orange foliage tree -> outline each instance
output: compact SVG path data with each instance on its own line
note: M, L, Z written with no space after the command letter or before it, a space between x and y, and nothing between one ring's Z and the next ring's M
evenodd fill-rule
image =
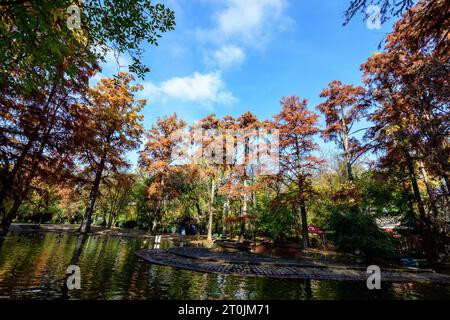
M90 232L91 221L100 186L104 172L109 171L116 172L120 169L128 166L125 156L126 152L134 149L139 146L141 136L143 132L141 111L146 102L145 100L135 100L135 93L140 90L142 86L132 84L134 77L126 73L120 73L117 77L102 79L93 89L89 90L85 103L86 115L80 127L79 137L82 144L82 149L80 153L80 159L86 166L85 170L92 176L90 192L83 221L80 230L83 234Z
M73 142L73 138L77 129L76 125L82 113L77 105L77 98L86 94L88 78L96 71L96 64L80 53L78 57L67 57L64 62L53 67L56 74L55 78L44 81L38 81L42 75L36 75L36 87L27 91L17 91L6 85L0 86L0 205L1 230L7 231L21 204L27 197L33 181L37 178L46 179L56 175L62 180L65 173L70 172L73 165L74 155L76 146ZM67 68L70 63L77 66L78 70L75 77L69 77ZM14 74L19 78L23 76L23 70Z
M152 232L156 232L166 201L171 192L175 191L176 187L173 188L173 179L176 175L172 174L174 162L174 154L177 147L182 142L182 136L176 134L186 127L186 122L178 118L175 113L171 116L166 116L158 119L156 123L146 134L147 141L143 149L140 154L140 166L153 177L152 181L147 192L149 201L156 207L153 219Z
M438 204L448 208L450 163L450 145L448 141L449 129L449 107L448 103L449 89L449 36L450 20L446 19L441 27L436 28L435 24L446 9L448 14L448 1L421 1L406 13L402 19L395 24L393 32L388 35L384 51L370 58L362 67L369 97L374 103L375 109L368 119L375 124L367 134L367 138L372 140L374 149L383 153L380 162L383 167L404 167L409 176L415 201L419 215L420 232L424 240L428 257L433 260L437 259L438 244L432 235L441 233L446 229L438 226ZM425 202L419 182L420 178L425 182L428 198ZM440 183L440 190L432 185L429 178L430 172ZM431 10L437 13L434 19L423 20L424 14ZM429 217L427 213L427 202L429 210L434 217Z
M307 109L307 100L301 100L299 97L294 96L281 99L282 111L274 117L274 121L271 125L279 130L280 140L280 171L281 179L288 189L293 185L295 188L292 198L293 211L297 213L299 208L301 215L303 244L305 248L309 247L306 201L311 191L310 177L313 170L317 169L321 162L317 157L313 156L313 152L318 149L318 145L313 141L314 136L320 132L317 122L319 117L316 113L312 112Z
M336 142L343 151L343 154L347 177L350 182L354 179L352 168L353 163L357 160L361 153L361 149L359 141L355 138L351 136L351 131L355 123L362 117L365 106L363 99L365 92L363 87L343 84L339 81L335 80L330 83L328 87L321 92L320 97L327 99L316 108L325 115L326 127L321 136L326 140L330 140Z

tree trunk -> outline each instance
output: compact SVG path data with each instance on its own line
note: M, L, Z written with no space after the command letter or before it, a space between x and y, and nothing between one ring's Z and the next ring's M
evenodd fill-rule
M248 206L247 187L247 181L245 177L244 180L244 191L243 198L242 213L242 217L246 217L248 213ZM246 228L246 223L244 219L242 222L241 220L241 226L239 238L239 242L243 242Z
M150 231L152 235L156 235L158 231L158 228L161 215L162 209L161 207L158 207L154 213L154 215L152 223L151 228L149 226Z
M230 239L233 239L234 237L234 224L231 224L230 227Z
M10 226L14 218L13 215L8 212L9 213L5 213L5 215L2 220L0 224L0 235L5 235L8 233L9 229Z
M430 203L430 207L433 214L434 218L437 218L438 214L438 210L437 209L435 200L436 200L433 190L433 189L429 181L427 172L422 161L419 161L419 163L422 174L425 184L428 196Z
M0 225L0 234L7 234L7 233L12 222L15 218L17 214L19 208L22 203L23 202L21 198L16 198L14 201L12 208L6 214Z
M14 184L14 181L17 174L19 170L22 166L22 164L30 149L35 140L33 139L35 138L30 138L29 142L28 143L24 148L19 158L16 162L12 171L5 174L5 177L2 182L2 186L0 190L0 207L3 207L3 204L8 192ZM37 135L37 130L35 130L35 134Z
M31 184L34 174L32 174L36 171L38 163L37 159L35 159L31 168L31 172L27 178L23 181L21 186L19 186L20 190L17 191L17 195L14 199L13 205L9 212L4 211L4 217L0 224L0 229L1 229L0 233L7 233L12 222L16 218L18 210L19 210L20 206L27 197ZM41 145L40 152L43 152L43 147Z
M203 214L202 213L199 202L198 203L198 199L195 203L198 214L198 218L196 222L196 235L199 236L201 235L201 219Z
M0 190L0 219L4 214L6 219L6 212L4 212L4 202L9 191L14 184L16 176L19 172L28 154L34 143L38 139L38 134L42 124L42 121L39 121L39 125L36 126L27 143L24 147L11 172L7 172L4 176ZM55 80L48 98L42 110L42 113L46 113L55 94L61 75L59 75ZM53 123L48 130L47 128L47 135L49 133L53 125ZM44 135L46 141L49 136ZM45 143L41 143L41 148L43 151L42 145Z
M352 169L351 159L350 155L349 144L349 134L347 124L345 120L345 116L343 107L341 107L341 117L342 125L344 129L341 134L342 134L342 144L344 151L345 164L346 168L347 179L352 182L354 179Z
M229 208L230 204L229 202L229 198L227 197L224 203L224 219L222 233L222 237L226 238L227 228L227 224L226 220L229 214Z
M436 262L438 259L440 247L439 249L437 239L438 235L435 231L433 227L429 222L427 218L423 201L421 197L420 190L418 186L417 180L417 176L415 172L414 164L413 160L408 151L405 152L405 153L412 186L415 199L416 200L419 212L419 232L422 239L422 247L426 257L429 261Z
M209 212L208 229L208 233L207 240L211 242L212 241L212 237L213 219L213 209L215 190L215 182L214 178L212 178L211 183L211 192L210 197Z
M301 215L302 225L302 235L303 247L305 248L309 248L309 237L308 233L307 216L306 206L304 201L302 200L300 204Z
M239 242L244 242L245 225L245 222L243 221L241 221L241 229L239 231Z
M406 157L407 165L409 172L411 182L413 189L413 193L418 207L420 220L422 225L424 223L426 218L426 214L423 202L421 197L420 190L418 186L416 173L415 172L413 160L410 155L408 151L405 152Z
M94 212L95 204L98 194L100 184L106 160L106 152L104 152L99 166L97 172L96 170L96 175L93 186L90 193L88 205L86 209L84 218L82 224L79 231L83 234L90 233L91 231L91 223L93 212Z
M346 166L347 172L347 176L349 181L353 182L354 180L354 178L352 170L352 166L350 162L350 160L347 160Z
M6 172L4 176L0 190L0 219L3 219L0 223L1 227L5 226L9 227L14 217L11 218L10 213L7 213L4 204L6 198L13 185L15 185L15 179L27 155L33 144L38 133L38 128L36 128L33 135L29 140L27 144L22 151L11 172ZM2 221L6 219L11 221ZM9 231L6 228L5 232Z
M52 130L54 126L55 118L55 114L59 108L58 106L49 125L45 130L38 151L33 159L31 169L26 180L21 182L24 188L14 201L13 207L7 214L3 205L3 204L8 192L15 183L15 179L21 168L25 159L37 138L39 132L40 126L37 126L27 144L22 151L11 172L12 173L7 172L0 191L0 220L3 216L3 220L0 223L0 229L3 229L7 233L10 225L15 218L18 210L21 204L27 196L31 183L34 177L41 157L47 144ZM46 112L55 93L56 85L54 85L43 111Z
M111 211L109 214L107 226L107 229L111 229L113 221L113 214Z

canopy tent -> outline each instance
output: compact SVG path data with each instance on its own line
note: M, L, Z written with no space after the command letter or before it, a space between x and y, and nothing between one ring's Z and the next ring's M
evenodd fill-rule
M324 230L313 225L312 225L308 227L308 232L312 234L322 235L326 232Z

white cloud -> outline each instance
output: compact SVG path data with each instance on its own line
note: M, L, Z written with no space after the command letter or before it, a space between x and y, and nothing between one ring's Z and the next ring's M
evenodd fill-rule
M228 0L226 9L218 14L217 19L218 27L219 31L228 37L240 37L244 40L255 41L254 37L260 35L264 31L271 31L266 29L271 29L274 25L282 17L287 4L285 0Z
M244 61L246 56L244 51L239 47L231 45L226 45L215 51L209 56L207 56L207 63L211 64L216 67L219 67L221 70L228 69L237 65L239 65Z
M258 47L265 45L274 33L283 29L292 22L286 12L288 5L287 0L225 0L225 6L214 15L214 25L210 30L199 30L199 36L204 39L215 42L231 41Z
M284 30L292 24L292 19L288 17L287 10L288 4L287 0L224 0L222 5L213 16L214 17L213 26L209 29L204 29L198 30L198 36L201 41L210 43L222 46L218 49L210 51L206 61L215 61L218 66L223 69L227 69L236 64L240 64L246 56L245 51L248 48L264 48L270 41L277 32Z
M146 82L144 85L144 90L142 94L151 102L158 100L166 101L169 100L173 100L187 102L196 102L204 105L219 104L229 105L235 103L237 100L230 91L228 91L224 82L221 77L221 72L216 72L201 74L196 71L193 75L184 77L175 77L163 82L159 86L151 82Z

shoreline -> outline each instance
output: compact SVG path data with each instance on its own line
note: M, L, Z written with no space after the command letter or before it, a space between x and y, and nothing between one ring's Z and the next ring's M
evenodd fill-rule
M19 223L15 224L12 224L8 233L37 232L50 232L57 233L80 234L79 229L81 224L36 224ZM108 229L104 227L92 226L91 231L88 235L95 236L102 236L135 239L146 239L146 240L155 238L155 236L146 231L120 228L115 228ZM192 242L202 241L207 236L190 236L167 234L161 234L161 238L169 240Z

